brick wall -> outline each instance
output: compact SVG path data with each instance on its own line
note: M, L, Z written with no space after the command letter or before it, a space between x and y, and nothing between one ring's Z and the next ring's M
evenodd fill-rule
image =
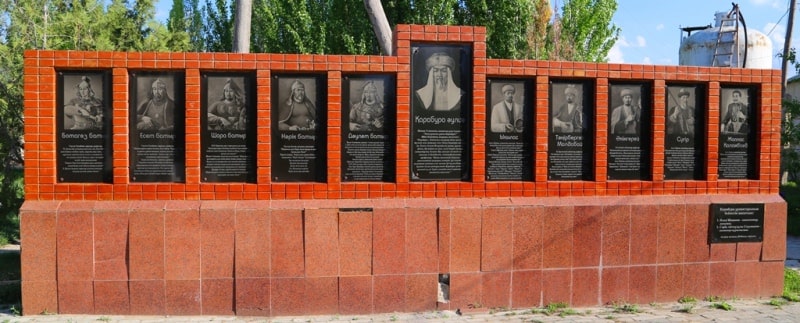
M711 295L748 297L778 295L782 287L786 208L778 194L780 155L780 71L770 70L487 59L484 27L400 25L395 32L396 56L199 53L145 53L50 51L25 52L25 204L22 210L23 313L43 312L122 314L211 314L274 315L408 311L463 308L478 303L488 307L528 307L563 301L578 306L620 301L645 303ZM410 182L411 43L467 44L473 48L471 180L452 182ZM60 183L56 178L56 71L69 69L110 70L112 75L113 179L111 183ZM184 183L132 183L129 179L129 73L137 71L178 71L185 73L186 178ZM200 177L201 71L250 71L256 74L257 137L256 183L203 183ZM276 183L271 181L271 94L273 73L319 73L327 76L327 180L323 183ZM396 181L382 183L341 182L342 76L365 73L389 74L397 77ZM495 182L485 179L487 77L532 79L535 91L534 181ZM594 181L547 181L549 81L554 80L592 80L594 97ZM652 89L651 181L608 181L606 171L610 82L644 82ZM704 180L663 180L667 83L703 85L707 98ZM757 178L745 180L717 179L719 105L721 86L755 87L759 126ZM765 203L764 242L708 244L709 207L710 203ZM450 274L450 303L437 303L438 275Z

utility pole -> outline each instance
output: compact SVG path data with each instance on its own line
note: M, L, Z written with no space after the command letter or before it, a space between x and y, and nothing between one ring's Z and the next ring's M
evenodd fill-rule
M790 0L786 34L782 58L781 73L781 101L786 98L787 73L788 65L788 57L790 49L792 36L792 32L794 20L794 15L796 8L796 0ZM788 172L785 165L785 161L782 159L780 166L780 171L781 175L780 180L780 184L786 184L788 181ZM782 106L781 113L782 113L781 118L782 123L795 117L787 113ZM781 149L796 149L790 145L781 147ZM785 129L781 128L781 134L783 137Z
M781 75L781 99L786 95L786 84L787 78L786 78L788 66L788 57L790 49L792 37L792 33L794 18L794 14L796 10L796 0L790 0L788 18L787 24L786 33L782 58Z

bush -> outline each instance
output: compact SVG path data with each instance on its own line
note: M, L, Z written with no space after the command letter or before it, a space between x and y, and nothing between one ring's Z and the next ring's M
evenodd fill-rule
M780 191L781 195L787 203L787 234L795 236L800 236L800 188L795 183L791 182L789 184L781 186Z

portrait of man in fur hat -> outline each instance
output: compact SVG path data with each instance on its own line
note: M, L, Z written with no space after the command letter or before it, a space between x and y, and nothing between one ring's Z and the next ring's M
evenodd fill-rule
M416 90L414 93L415 106L424 108L429 111L456 111L461 109L461 100L463 93L460 87L454 82L453 71L457 68L455 60L447 54L442 52L438 52L433 54L425 61L425 65L427 72L427 80L425 86Z

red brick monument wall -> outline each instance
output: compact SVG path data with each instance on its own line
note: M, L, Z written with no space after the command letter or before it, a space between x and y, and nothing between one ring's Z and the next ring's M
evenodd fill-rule
M770 70L487 59L483 27L400 25L395 32L396 56L199 53L156 53L28 51L25 56L25 203L21 211L23 312L188 315L204 314L245 315L345 314L465 308L471 306L521 308L564 302L580 307L618 301L638 303L673 301L683 296L761 297L781 294L785 248L786 205L778 194L780 154L780 71ZM237 84L248 112L227 120L248 120L243 129L214 131L211 103L223 95L227 78ZM501 101L509 83L514 100L523 105L521 121L506 133L493 131L492 107ZM461 86L446 103L425 100L421 88L446 66L448 84ZM155 79L163 79L176 110L169 116L143 110ZM317 114L295 102L291 114L306 112L300 122L281 112L301 80ZM384 109L355 117L355 104L369 86L374 83ZM80 94L84 75L91 75L97 105L83 112L69 98ZM583 113L568 126L555 120L569 93L576 94ZM746 234L725 235L726 221L748 211L761 235L737 224ZM686 95L696 109L689 124L671 109ZM633 98L638 128L628 131L623 107L626 93ZM175 126L150 131L143 115ZM733 91L750 107L741 114L734 113ZM685 140L670 124L691 127L693 135ZM439 281L450 286L445 302L438 298ZM306 131L280 128L295 121Z

